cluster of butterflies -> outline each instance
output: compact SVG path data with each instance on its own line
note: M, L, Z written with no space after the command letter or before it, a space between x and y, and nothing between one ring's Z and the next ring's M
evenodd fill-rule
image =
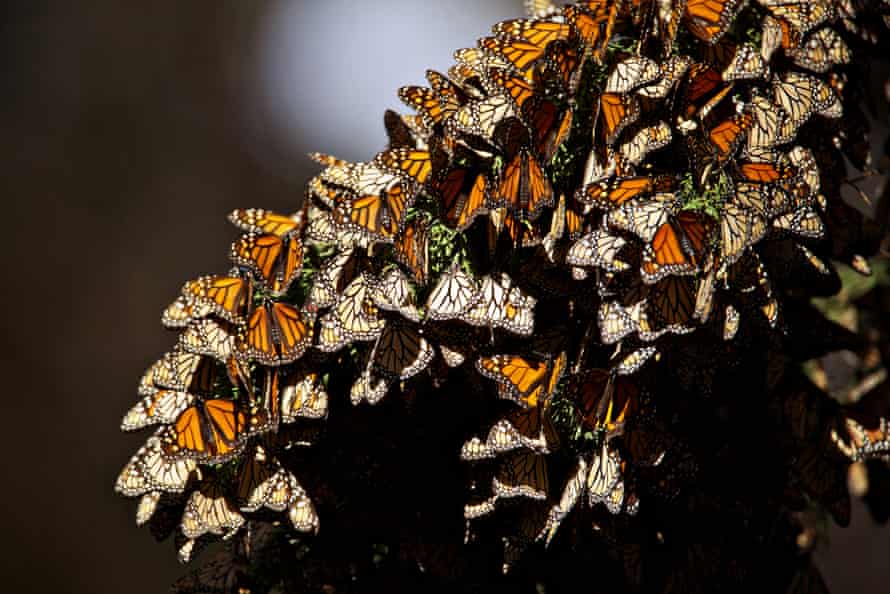
M559 8L546 1L529 2L530 18L501 22L473 48L458 50L447 74L428 70L429 87L405 86L398 95L415 114L386 113L389 147L368 162L351 163L320 153L311 156L325 168L308 183L303 208L290 217L259 209L233 211L229 219L244 234L230 246L231 271L190 281L161 317L164 326L181 331L176 346L147 370L139 384L140 401L123 417L122 430L157 429L119 475L117 491L139 499L137 523L167 521L184 561L206 540L233 537L250 524L284 512L293 530L313 534L320 526L312 491L285 460L290 451L312 444L332 401L374 404L418 388L447 390L452 378L505 402L488 424L454 451L474 466L466 508L467 541L481 537L487 522L502 522L506 569L534 542L550 543L569 514L582 507L600 515L594 525L637 514L647 495L674 500L697 472L688 448L658 410L671 395L655 388L665 365L683 370L687 389L700 391L711 380L697 376L694 367L720 368L682 355L715 335L734 353L760 336L783 336L794 324L783 315L782 296L815 278L837 277L828 258L848 261L865 275L869 270L854 241L839 241L848 207L840 205L837 170L844 157L859 165L867 138L842 124L851 88L844 67L853 60L853 44L875 39L875 13L888 20L887 2L860 7L849 1L589 0ZM830 436L837 452L851 461L890 457L890 429L884 419L874 431L849 418Z

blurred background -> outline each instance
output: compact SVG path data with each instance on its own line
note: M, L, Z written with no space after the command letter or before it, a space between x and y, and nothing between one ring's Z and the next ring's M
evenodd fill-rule
M317 169L304 155L315 149L353 160L368 158L384 146L383 110L400 107L395 90L405 84L422 84L425 68L446 69L454 49L472 45L495 21L521 15L521 0L269 1L48 2L29 0L4 3L2 27L3 92L0 96L0 169L4 185L2 240L8 269L3 307L4 449L3 507L8 531L3 539L2 592L161 593L182 572L170 543L158 544L134 523L135 502L115 496L112 486L119 470L145 438L118 432L120 417L136 400L136 384L145 367L171 346L174 337L161 328L158 316L188 278L225 269L228 245L236 235L224 216L235 207L261 207L287 212L298 208L304 183ZM890 530L875 527L862 506L855 508L851 529L835 529L820 562L834 593L886 590L890 577Z

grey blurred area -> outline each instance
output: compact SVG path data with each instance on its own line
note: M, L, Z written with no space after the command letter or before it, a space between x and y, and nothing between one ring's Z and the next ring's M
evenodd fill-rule
M3 489L4 532L0 591L20 594L45 592L153 594L163 592L181 571L170 543L159 544L134 524L135 504L112 493L116 474L146 436L122 435L117 428L124 411L136 401L136 381L147 366L172 345L175 336L161 329L158 315L188 278L225 269L228 245L235 235L224 217L232 208L254 206L290 212L300 204L303 184L317 169L304 155L315 149L350 159L367 158L383 146L382 112L397 105L397 86L421 82L425 68L447 69L453 49L472 45L494 21L520 15L520 0L439 0L207 2L89 0L81 2L26 0L4 3L2 27L3 92L0 96L0 169L3 181L3 244L7 271L3 291ZM861 591L847 587L887 583L888 531L874 531L861 509L846 537L828 552L824 564L836 592ZM884 563L861 564L863 550Z

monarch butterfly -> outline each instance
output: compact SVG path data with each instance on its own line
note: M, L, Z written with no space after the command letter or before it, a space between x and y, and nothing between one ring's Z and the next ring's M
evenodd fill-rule
M338 229L332 213L328 210L317 207L313 204L309 209L308 221L304 238L307 244L333 244L343 249L347 249L360 242L363 234L360 230L350 236Z
M740 80L755 80L764 78L767 71L767 64L760 52L758 48L749 43L745 43L740 45L736 46L732 59L722 72L723 81L732 82Z
M774 217L787 212L793 208L792 198L788 191L779 184L767 184L742 182L735 185L735 201L741 207L755 212L762 217L767 218Z
M576 47L569 42L557 41L548 45L543 64L538 67L537 75L538 85L544 88L555 86L565 92L572 94L576 92L582 70L582 66L586 59L585 55L580 55Z
M748 112L735 115L711 128L708 132L708 137L711 145L717 149L716 156L718 163L723 162L732 157L734 152L744 138L747 131L754 124L754 116Z
M486 37L478 41L478 46L486 50L504 58L518 71L525 71L534 63L540 59L545 53L545 48L530 42L520 39L509 40L501 38L491 37Z
M589 49L596 60L601 61L607 46L611 40L613 28L616 21L621 3L616 1L607 1L603 2L587 2L577 5L566 6L563 10L566 20L581 40Z
M565 195L560 195L557 207L553 212L548 237L555 241L566 237L571 240L579 238L585 226L585 219L584 215L581 211L582 207L573 199L566 200ZM557 262L552 254L548 253L551 262Z
M536 89L534 84L524 77L515 73L510 70L498 68L492 68L487 71L487 75L482 81L483 86L485 87L490 95L502 94L504 90L511 98L515 105L516 113L523 113L523 109L531 99L536 98Z
M479 99L483 97L485 93L481 79L483 75L482 67L472 67L465 63L459 63L451 66L447 72L448 78L453 81L464 89L466 93L474 99ZM474 51L469 49L463 51Z
M536 147L545 161L552 159L561 145L563 145L569 137L574 119L574 112L571 108L564 110L558 126L551 125L549 119L545 121L542 117L532 122L535 132L535 137ZM537 114L543 114L545 110L539 110Z
M833 104L837 99L830 87L814 76L793 72L787 72L780 78L775 76L772 82L772 88L775 103L789 116L789 124L795 131L815 113L825 110Z
M660 75L658 79L637 89L636 93L641 96L650 99L660 99L666 97L669 93L679 82L684 76L692 63L691 57L681 55L676 55L668 58L661 63L660 67Z
M499 280L488 274L482 279L477 302L462 316L462 320L474 326L497 328L502 328L515 334L526 336L532 334L534 323L534 308L536 300L514 285L508 275L501 273Z
M317 373L303 370L299 370L286 375L282 381L279 392L272 396L278 398L281 423L291 423L301 418L317 419L326 417L328 412L328 395L322 382Z
M489 202L488 195L490 184L486 173L472 169L458 167L450 170L441 177L435 184L435 190L438 194L441 201L444 217L448 225L462 231L469 227L478 215L488 213L487 205Z
M801 36L785 21L778 19L767 13L763 18L761 24L762 35L760 51L761 55L765 62L769 63L775 51L781 47L787 49L798 44L788 36L793 33L797 37Z
M845 416L843 426L846 435L842 438L836 429L832 429L831 438L839 451L853 462L859 462L874 459L881 459L886 461L890 456L890 424L886 418L882 416L868 423L869 428L850 416Z
M686 119L696 116L704 120L710 112L729 94L733 87L732 83L726 83L719 72L705 63L693 63L688 70L685 87L682 93L681 105Z
M233 243L230 250L230 258L234 264L247 268L274 294L281 294L285 293L302 268L304 253L301 241L294 237L290 238L286 242L276 235L269 234L263 235L248 234Z
M332 318L342 336L349 341L370 341L376 339L385 326L385 321L378 317L378 311L371 298L373 283L366 273L361 273L344 289L331 313Z
M615 64L606 81L604 92L609 94L626 95L657 80L661 75L660 67L656 62L643 56L631 56Z
M514 103L511 97L501 94L470 102L455 113L449 122L447 132L449 136L456 137L463 134L480 138L489 144L493 143L499 126L508 119L518 117Z
M475 77L484 77L490 68L503 68L510 69L514 66L504 57L489 50L479 47L474 48L467 48L456 50L453 55L458 66L462 68L465 72L473 72ZM467 77L466 73L463 77Z
M426 139L426 135L418 134L418 129L411 127L405 117L390 109L387 109L384 114L384 125L388 139L388 149L405 148L413 149L418 148L418 142L425 145Z
M573 399L579 404L581 417L586 426L593 430L604 430L611 434L622 429L628 417L633 415L639 407L640 390L635 381L607 369L593 369L574 379L569 391Z
M211 315L213 308L207 305L190 305L184 296L179 296L162 312L161 321L164 327L171 329L177 329L184 328L191 322L205 317Z
M208 534L198 539L189 539L182 535L180 530L174 536L174 545L177 550L177 557L180 563L188 563L205 548L213 539ZM177 527L175 525L168 529L167 536Z
M604 439L600 451L594 453L590 459L586 485L589 503L592 507L602 503L611 514L618 514L625 510L625 504L630 498L625 486L625 464L617 450L613 448ZM631 510L626 510L631 514Z
M570 27L566 24L545 20L514 19L500 22L492 27L492 31L496 36L513 40L524 40L538 47L544 48L553 41L568 39L571 32Z
M695 36L709 44L714 44L722 37L729 28L737 14L746 4L744 0L686 0L683 18L688 28Z
M375 158L375 163L379 164L382 169L390 171L406 177L422 185L426 183L433 169L429 151L410 149L393 149L378 154Z
M158 491L152 491L141 496L137 505L136 520L136 524L141 527L150 521L155 514L163 494Z
M632 138L619 146L619 153L625 165L637 166L649 153L666 147L671 143L672 135L670 125L660 120L657 124L639 129Z
M783 110L779 109L763 96L757 95L751 99L748 110L753 118L746 135L746 152L755 152L760 149L768 149L783 143L784 139L780 137L782 127L782 119L787 117Z
M614 372L618 375L631 375L640 370L654 355L658 361L658 350L653 346L636 348L627 355L622 357L613 368Z
M821 178L819 169L813 152L801 146L795 146L788 154L789 161L795 169L800 179L806 186L808 190L808 197L814 196L820 192L821 188Z
M612 272L621 272L630 268L630 264L618 257L627 244L626 240L617 235L613 235L602 229L598 229L586 235L572 245L566 256L566 263L574 266L597 267Z
M408 268L416 283L425 284L428 272L429 225L424 217L419 216L406 223L402 233L394 240L394 255L399 262Z
M187 502L182 516L181 529L184 536L190 539L196 539L206 534L221 535L225 537L230 536L243 526L246 520L232 503L227 498L221 483L217 480L204 480L200 488L192 493Z
M328 353L336 352L351 342L341 326L337 321L333 312L329 312L320 318L318 322L319 326L316 333L317 339L315 346L318 350Z
M266 459L266 453L258 445L256 454L245 461L241 467L237 493L241 505L240 510L246 512L254 512L263 507L276 511L283 511L296 507L307 508L303 513L315 521L292 522L298 531L309 532L317 528L318 520L310 498L292 473L281 467L277 460L272 463Z
M391 241L402 225L407 209L414 203L415 191L411 186L393 175L385 173L375 168L363 169L360 184L348 193L339 195L336 202L335 218L339 224L351 224L369 233L378 240Z
M309 158L317 163L325 166L326 168L322 175L326 177L332 173L340 175L351 175L355 173L358 165L325 153L317 152L308 153ZM328 179L328 181L333 181L333 179Z
M544 540L545 546L549 546L563 520L574 508L586 489L586 481L588 474L588 466L583 457L578 457L574 471L569 475L558 502L552 506L548 512L545 526L537 532L536 540Z
M786 53L794 63L813 72L824 73L835 66L850 63L851 53L848 47L839 34L829 27L825 27L809 34L799 47L786 49Z
M723 341L730 341L734 339L740 327L741 315L737 309L731 305L726 305L724 316L723 337Z
M481 374L498 382L501 396L515 401L524 407L546 406L556 387L564 371L566 359L564 354L552 360L514 355L498 355L480 358L475 365Z
M307 301L314 309L325 308L333 305L346 287L363 269L366 263L358 250L353 247L349 247L327 260L315 276Z
M301 229L305 222L302 213L289 216L281 215L268 210L260 209L236 209L228 215L229 221L243 231L256 235L271 234L283 238Z
M447 366L453 368L461 366L465 361L467 355L459 350L440 344L439 347L440 353Z
M124 415L121 425L121 431L134 431L148 426L175 422L180 413L184 410L194 401L195 396L189 392L160 389L155 388L153 392L145 396Z
M140 381L139 395L144 396L152 394L159 388L164 388L176 391L190 391L193 387L195 381L200 382L203 374L198 371L203 371L208 363L203 356L187 352L180 349L174 349L164 355L146 371Z
M553 191L547 176L536 158L527 151L523 150L512 159L504 168L490 206L497 208L503 206L507 208L514 213L523 215L531 219L537 218L543 208L554 205Z
M792 177L794 173L794 169L789 165L781 162L776 164L761 162L759 163L744 163L739 166L740 173L745 180L753 182L768 183L775 182L781 180L786 180Z
M675 216L670 217L667 222L660 225L644 248L641 269L644 282L652 284L670 275L688 275L696 273L706 247L711 225L709 218L702 214L690 211L682 211Z
M613 144L624 128L638 120L641 112L639 100L634 95L621 95L610 93L603 93L600 98L600 109L604 125L604 136L607 144Z
M490 428L484 442L476 436L464 443L461 449L461 460L476 460L493 458L501 454L518 449L528 449L536 452L547 453L551 450L551 445L559 443L553 424L540 406L526 409L518 409L512 412L505 418L499 420Z
M604 181L588 184L576 193L576 199L582 203L595 206L606 210L610 210L638 197L655 192L660 192L669 190L673 184L673 179L667 176L638 176L636 177L617 177Z
M499 467L492 481L492 485L495 499L522 497L539 500L547 499L549 487L546 459L543 455L528 451L515 451L507 454L506 458Z
M197 399L194 403L183 411L173 425L163 430L164 451L168 454L183 457L191 457L205 463L219 463L237 455L249 437L266 431L272 427L264 411L249 411L238 405L235 401L223 399Z
M317 533L319 528L319 518L311 501L309 498L297 498L288 508L287 512L288 518L296 531L310 533Z
M384 379L378 379L375 381L371 376L370 371L366 369L360 375L353 384L350 391L350 400L353 405L357 405L363 401L367 401L371 405L376 405L387 393L390 387L388 382Z
M420 315L415 304L413 294L407 277L398 268L390 268L371 287L370 297L374 305L381 309L398 313L403 317L414 322L420 321Z
M835 10L832 4L808 2L804 0L763 0L759 3L767 8L778 20L787 22L798 34L804 34L826 21L835 16Z
M785 214L778 217L773 220L773 227L782 230L787 231L799 237L810 239L819 239L823 237L825 233L825 228L821 218L815 209L807 207L803 207L790 213Z
M284 303L276 302L257 307L250 316L247 327L246 340L242 346L243 354L247 357L268 366L276 366L290 363L301 357L312 340L312 329L297 309Z
M350 192L343 188L335 185L322 179L321 176L316 176L308 181L306 195L324 206L327 211L336 208L335 204L344 194Z
M479 286L477 280L461 270L456 262L440 277L438 284L429 295L426 306L427 310L427 317L431 320L444 320L462 318L479 299Z
M161 439L157 433L150 437L124 467L117 480L114 490L128 497L134 497L153 492L172 493L180 493L184 491L191 478L197 471L197 463L194 459L171 456L164 451Z
M226 361L237 352L237 333L229 323L212 319L202 319L192 322L180 336L178 342L178 348L186 352L215 358L220 361Z
M648 342L656 340L665 333L686 334L693 330L693 315L696 303L696 295L695 280L687 277L670 276L651 286L646 296L645 306L642 308L638 334L641 340Z
M629 334L639 331L640 325L642 302L626 307L616 301L604 301L598 309L598 326L600 330L601 340L604 344L614 344Z
M717 284L716 280L719 273L723 273L725 266L718 270L714 254L708 254L701 267L703 272L699 275L699 282L696 290L693 317L696 321L703 324L707 323L710 319L714 304L717 288Z
M471 96L463 87L435 70L426 70L426 77L433 90L437 95L446 118L450 117L458 108L468 102ZM468 87L469 92L472 93L472 87Z
M765 219L753 210L742 207L734 203L726 203L720 217L720 231L719 258L722 266L732 265L742 256L746 249L760 241L767 231Z
M373 360L379 370L386 376L394 379L405 380L418 374L428 366L434 355L434 351L431 345L420 333L416 327L403 322L394 320L387 324L374 348L375 355Z
M446 119L452 115L445 112L437 94L429 88L417 86L407 86L399 89L398 95L402 102L416 110L421 118L425 128L431 130L438 124L443 123Z
M204 311L217 316L229 322L238 323L243 319L244 312L251 290L251 285L249 281L241 278L228 276L206 276L187 282L182 289L182 296L189 307L193 310Z
M465 504L463 514L465 519L468 520L476 519L492 513L496 508L497 497L491 497L478 503Z

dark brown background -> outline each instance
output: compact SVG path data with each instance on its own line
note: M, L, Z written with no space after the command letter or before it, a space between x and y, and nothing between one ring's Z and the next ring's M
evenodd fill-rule
M145 367L172 344L173 337L161 329L157 316L186 279L226 268L225 253L234 233L223 217L234 207L255 206L290 211L298 206L304 181L316 170L303 154L320 149L353 159L366 157L384 141L379 115L395 102L396 86L421 80L423 64L445 69L452 49L471 44L494 20L520 14L519 0L493 2L392 0L373 2L153 2L142 5L114 0L49 3L34 0L3 4L0 170L3 174L3 240L6 266L3 329L3 508L5 514L1 590L8 592L159 593L181 572L169 543L160 545L134 525L134 504L113 494L113 480L142 438L118 433L119 417L136 400L135 385ZM836 593L885 590L890 582L890 531L872 527L863 509L856 509L852 530L835 530L823 564Z

